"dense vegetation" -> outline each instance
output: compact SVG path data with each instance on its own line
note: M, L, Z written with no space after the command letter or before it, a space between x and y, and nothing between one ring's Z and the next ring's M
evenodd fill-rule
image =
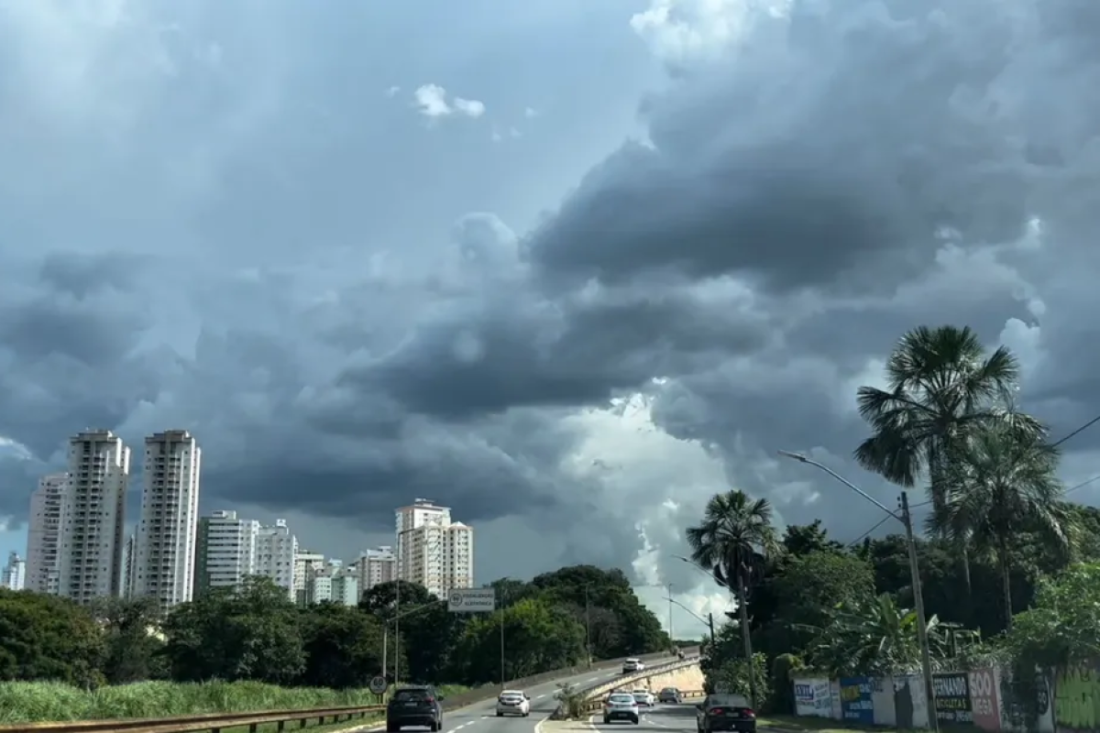
M401 680L472 686L500 680L500 623L504 621L506 679L515 679L584 662L587 619L595 658L608 658L659 651L670 643L655 616L641 605L621 571L576 565L538 576L531 583L504 579L495 584L504 602L503 614L455 615L421 586L401 582L399 607L396 583L381 584L365 592L358 608L326 603L300 608L289 601L286 592L264 578L250 578L240 590L216 590L174 610L163 621L146 602L110 599L86 609L60 598L28 592L0 591L0 680L53 681L88 689L145 680L255 682L294 688L362 689L382 670L383 638L388 638L387 663L391 672L399 654ZM391 620L402 613L400 647Z
M1047 668L1100 653L1100 511L1070 502L1058 477L1059 452L1040 420L1017 410L1018 368L1014 356L1004 347L988 353L970 329L921 327L904 336L886 362L887 389L862 387L857 396L860 412L870 426L870 436L854 450L863 466L905 489L924 488L927 497L913 496L912 503L932 510L917 547L933 663L958 668L997 660L1012 672L1016 712L1028 717L1036 666ZM698 525L687 530L694 558L742 604L704 656L709 683L732 686L779 710L790 710L790 673L805 666L832 677L918 669L920 659L909 562L904 534L861 540L846 546L830 538L821 523L775 529L770 503L733 491L713 497ZM864 500L837 484L838 500L856 503Z

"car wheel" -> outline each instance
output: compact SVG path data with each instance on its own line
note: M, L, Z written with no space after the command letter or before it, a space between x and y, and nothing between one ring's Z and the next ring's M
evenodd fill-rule
M503 717L503 713L499 711L497 712L496 713L496 717Z
M611 721L610 720L610 719L605 717L603 720L603 722L605 725L609 725Z
M640 724L640 719L638 718L634 718L633 720L633 724L638 725Z
M398 733L400 730L400 726L393 724L387 724L386 729L387 733Z

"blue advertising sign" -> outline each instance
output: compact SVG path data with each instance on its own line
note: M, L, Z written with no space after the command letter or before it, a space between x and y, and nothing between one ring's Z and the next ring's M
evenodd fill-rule
M870 725L874 723L873 700L872 701L873 681L868 677L853 677L839 679L842 719L848 721L852 721Z

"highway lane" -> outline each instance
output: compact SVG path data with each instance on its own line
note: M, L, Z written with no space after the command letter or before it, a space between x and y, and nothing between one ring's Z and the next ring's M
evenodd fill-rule
M497 718L495 714L496 698L474 704L457 710L445 711L443 733L535 733L538 724L549 717L557 709L557 701L554 696L560 685L571 684L579 688L589 687L622 676L621 667L590 671L559 679L554 682L533 686L524 690L531 698L531 713L529 717L511 717ZM648 666L656 666L673 660L670 656L667 660L652 660ZM417 733L428 729L407 728L402 730ZM369 730L377 730L385 726L371 726Z

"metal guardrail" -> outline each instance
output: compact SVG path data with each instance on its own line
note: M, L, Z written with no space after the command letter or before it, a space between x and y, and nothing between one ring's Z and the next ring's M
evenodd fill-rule
M629 674L601 683L589 688L578 691L586 698L591 698L611 690L621 688L634 682L681 668L691 666L699 663L700 657L696 654L681 660L677 659L668 663Z
M219 733L224 729L247 728L253 733L262 725L276 725L279 732L283 731L287 723L297 723L303 729L309 721L316 720L317 724L334 723L385 713L385 706L362 706L240 713L221 713L172 717L155 719L134 719L37 723L26 723L11 725L0 725L0 733Z
M303 729L309 721L316 719L318 724L335 723L375 714L381 716L387 710L384 705L339 707L278 711L256 711L240 713L222 713L156 718L26 723L0 726L0 733L216 733L226 729L248 728L253 733L262 725L276 725L278 731L283 731L288 723L298 723ZM551 671L508 682L508 686L527 687L548 682L588 670L605 670L622 664L626 659L637 658L645 661L668 657L667 651L653 654L596 661L592 665ZM501 688L500 684L490 684L442 700L444 710L451 710L496 697Z

